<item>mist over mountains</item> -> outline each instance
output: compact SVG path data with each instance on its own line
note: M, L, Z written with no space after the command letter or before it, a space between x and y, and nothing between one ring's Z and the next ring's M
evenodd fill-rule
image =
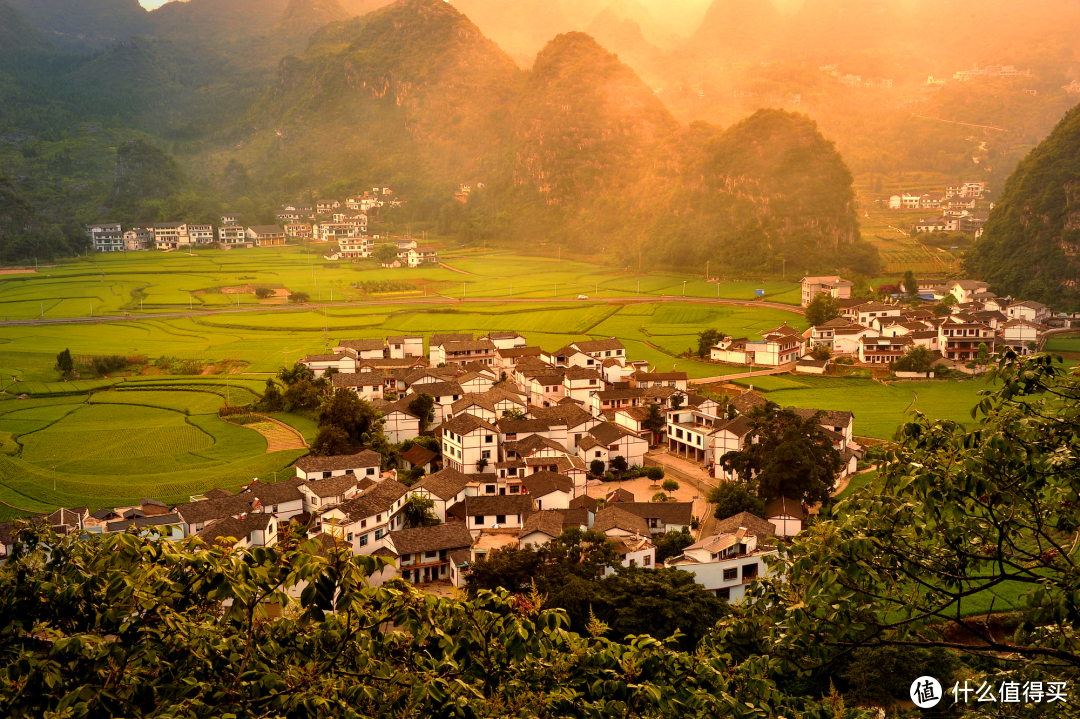
M368 183L390 182L411 197L399 220L471 240L565 243L635 262L645 259L672 264L722 263L734 272L774 271L783 266L873 273L876 251L860 239L851 171L886 175L913 169L975 174L999 188L1012 168L1076 100L1061 89L1080 68L1070 33L1080 28L1074 2L1038 0L1036 9L1005 21L1006 5L996 2L977 10L951 0L945 5L972 33L949 32L927 18L940 16L942 3L876 0L815 0L779 7L768 0L521 2L475 0L189 0L147 12L134 0L0 0L13 53L0 50L0 166L13 178L7 185L47 223L104 219L117 146L130 139L159 144L185 175L176 198L131 197L123 212L148 221L171 207L210 216L225 206L270 221L275 205L292 198L346 194ZM1029 79L926 87L926 75L988 62L1031 62ZM955 123L932 124L919 115L1007 128L989 139ZM465 206L449 199L461 182L484 183Z

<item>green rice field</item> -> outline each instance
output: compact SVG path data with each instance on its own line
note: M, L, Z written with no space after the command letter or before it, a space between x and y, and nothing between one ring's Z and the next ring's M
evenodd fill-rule
M61 505L115 506L150 496L176 502L216 486L231 488L256 476L270 478L290 465L303 451L267 453L265 439L253 430L221 421L216 414L221 404L243 405L257 400L268 377L307 354L325 352L339 341L402 334L520 332L548 351L578 340L616 337L626 345L630 359L645 359L660 370L681 370L695 378L722 377L750 369L682 358L706 327L750 340L783 323L802 331L808 326L797 308L799 289L795 281L705 282L701 276L637 273L590 263L475 251L444 253L445 267L385 270L364 262L327 262L317 253L290 248L107 255L24 274L0 275L0 319L88 317L93 303L95 322L72 324L0 324L0 503L0 520L24 510L35 513ZM785 375L739 379L783 405L854 411L857 435L889 438L910 408L968 423L982 382L931 382L885 385L870 380ZM62 380L55 369L56 355L67 348L73 356L118 355L150 360L111 376ZM256 301L253 291L258 285L307 292L319 307ZM759 288L769 302L792 307L684 302L680 298L750 300ZM313 440L313 421L282 413L278 418ZM200 374L172 374L159 359L168 357L171 369L191 360ZM363 287L392 281L400 292L369 294ZM190 309L204 312L187 316L164 316Z

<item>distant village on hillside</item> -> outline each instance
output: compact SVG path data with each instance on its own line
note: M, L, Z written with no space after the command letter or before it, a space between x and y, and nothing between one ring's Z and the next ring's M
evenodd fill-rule
M895 210L934 209L943 211L941 215L918 220L912 226L912 234L936 232L960 232L970 234L977 238L982 235L984 226L989 218L989 211L976 211L978 201L982 200L988 191L986 183L977 181L970 181L947 186L944 192L938 193L911 194L907 193L892 195L888 201L888 209Z
M120 223L99 223L86 226L86 231L95 252L129 252L155 250L164 251L189 250L195 247L217 247L222 249L283 246L290 240L336 243L337 247L326 255L327 259L370 258L376 255L375 241L382 239L379 235L368 235L368 213L386 206L399 207L402 202L387 185L378 185L360 195L339 200L324 200L313 203L285 203L277 213L278 225L245 225L238 214L223 214L216 229L213 225L178 221L147 224L124 229ZM379 256L382 264L386 268L418 267L426 263L439 263L436 248L420 246L415 239L395 241L395 252ZM461 185L457 195L467 197L472 188L472 183Z

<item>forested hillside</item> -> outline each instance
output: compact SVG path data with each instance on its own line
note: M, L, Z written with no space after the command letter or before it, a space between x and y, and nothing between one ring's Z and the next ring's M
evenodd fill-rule
M1008 181L985 227L985 233L968 254L965 264L972 276L990 283L993 291L1073 309L1080 309L1080 290L1077 285L1080 274L1080 169L1080 108L1074 108L1055 128L1019 165Z

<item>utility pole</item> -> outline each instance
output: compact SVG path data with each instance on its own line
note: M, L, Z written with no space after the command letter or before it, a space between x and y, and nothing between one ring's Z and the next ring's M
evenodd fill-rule
M43 318L44 311L43 308L43 301L40 303L41 307L41 313L40 317Z
M464 301L466 294L466 284L467 283L463 282L463 293L462 298Z
M710 263L711 262L707 261L707 265L706 274L705 276L707 281L709 280L710 276L709 271L709 267Z
M554 297L557 298L557 281L554 286Z
M683 283L682 295L685 296L685 292L686 280L684 280Z
M93 311L92 304L92 300L90 300L90 317L93 317Z

